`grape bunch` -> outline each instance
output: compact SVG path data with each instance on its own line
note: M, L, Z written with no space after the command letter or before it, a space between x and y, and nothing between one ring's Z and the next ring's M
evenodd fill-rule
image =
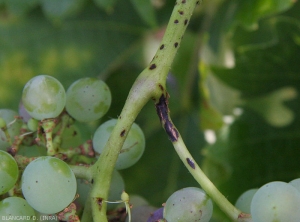
M47 75L39 75L27 81L23 90L18 112L10 109L0 109L0 219L12 221L38 221L42 218L52 216L51 221L78 221L86 203L92 184L90 178L81 171L77 171L78 167L87 171L96 161L101 154L117 120L112 118L100 125L98 129L93 129L95 134L89 135L92 139L83 136L82 129L88 129L90 123L100 120L108 111L111 104L111 93L109 87L101 80L94 78L83 78L76 81L65 91L63 85L54 77ZM125 189L125 184L121 175L117 170L128 168L139 160L145 149L145 137L140 127L134 122L129 132L118 158L113 174L107 203L120 201L122 193ZM114 215L112 219L119 218L123 215L124 221L127 213L116 208L118 204L108 204L108 215Z
M276 181L270 182L257 189L258 188L251 189L244 192L237 200L235 206L239 209L246 213L251 214L253 222L271 222L275 221L280 222L298 222L300 217L300 178L292 180L288 183L280 181Z

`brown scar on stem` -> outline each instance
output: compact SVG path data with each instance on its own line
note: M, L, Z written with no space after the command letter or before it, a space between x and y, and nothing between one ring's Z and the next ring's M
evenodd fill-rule
M103 198L96 198L97 205L99 206L99 210L101 210L102 206Z
M152 64L149 68L151 70L155 69L156 68L156 64Z
M124 131L121 131L120 135L122 138L125 134L126 130L122 130Z
M164 88L161 84L160 85L159 83L159 87L163 92Z
M165 130L168 135L169 139L173 142L177 141L179 136L179 134L177 130L174 126L172 122L169 117L168 101L164 94L162 94L157 104L155 104L156 110L159 117L160 121L163 126Z
M251 215L243 212L239 214L238 217L239 218L251 218Z

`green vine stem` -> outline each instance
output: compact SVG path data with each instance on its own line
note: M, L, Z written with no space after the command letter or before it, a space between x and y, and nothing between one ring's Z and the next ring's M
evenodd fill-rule
M182 38L195 8L201 1L196 0L177 0L160 46L150 64L143 70L134 83L130 91L125 104L103 152L95 164L89 168L89 172L92 176L91 181L93 185L89 198L92 211L93 221L107 222L106 211L106 204L111 178L117 158L130 128L143 106L151 99L155 102L157 111L163 126L174 145L176 151L186 166L201 186L231 219L238 221L250 222L249 217L238 210L222 195L194 161L184 144L176 128L170 120L167 105L168 94L166 90L166 79L170 68L180 44ZM83 221L87 221L84 216Z
M84 179L90 182L91 180L91 175L89 170L88 170L90 166L88 165L69 165L74 174L75 174L76 178L79 178Z
M211 198L220 208L232 221L243 222L252 222L251 215L243 213L232 205L226 198L215 186L204 173L199 166L194 160L192 156L188 150L179 132L173 123L169 114L168 102L168 98L163 94L160 98L159 102L155 104L157 113L160 119L162 125L168 135L169 139L171 140L176 151L178 155L186 167L195 179L201 186L205 191Z
M43 128L45 133L46 139L47 155L51 156L57 153L57 151L53 145L53 141L52 134L57 121L54 119L46 119L41 121L42 128Z

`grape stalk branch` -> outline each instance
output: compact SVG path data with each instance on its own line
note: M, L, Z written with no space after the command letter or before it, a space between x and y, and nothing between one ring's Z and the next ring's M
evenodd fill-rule
M208 194L233 221L251 221L250 215L244 214L233 206L217 189L210 181L202 171L188 151L178 131L172 122L169 113L167 102L168 94L166 90L166 79L172 63L180 44L189 21L196 6L201 2L197 0L177 0L161 43L153 59L148 66L141 73L136 80L131 89L125 104L103 152L98 160L89 170L92 176L93 185L88 202L86 206L82 221L90 221L89 213L91 210L94 221L107 221L106 214L106 201L108 197L108 191L110 186L111 176L117 159L123 144L130 128L140 111L147 102L152 99L155 104L157 112L163 127L167 133L176 151L187 168L202 187Z

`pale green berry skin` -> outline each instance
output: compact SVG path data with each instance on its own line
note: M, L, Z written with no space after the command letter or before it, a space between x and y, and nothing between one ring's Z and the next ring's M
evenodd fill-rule
M288 183L291 184L293 186L300 192L300 178L297 178L293 180Z
M19 222L20 221L32 222L37 221L34 219L36 216L34 209L27 203L25 199L18 197L9 197L7 198L6 198L0 202L0 215L1 221ZM15 218L15 219L12 218L16 217Z
M17 181L19 173L18 166L15 160L11 155L4 151L0 150L0 195L1 195L9 191L14 186Z
M22 95L22 100L24 107L29 114L34 118L38 120L41 120L49 118L56 118L63 110L65 106L66 102L66 94L64 88L60 82L52 76L44 75L39 75L29 80L24 87Z
M249 189L240 195L235 204L235 208L236 207L243 212L246 213L250 214L250 208L252 199L254 195L258 189Z
M68 89L66 95L67 93L66 110L71 116L78 121L83 122L89 122L94 121L99 119L106 114L111 104L111 93L109 88L106 83L99 79L93 78L82 78L73 83Z
M257 190L252 199L251 204L251 213L253 221L254 222L298 222L300 217L300 213L299 209L300 205L300 192L293 186L291 184L279 181L274 181L264 185Z
M68 206L73 200L75 196L77 187L76 179L74 174L68 164L61 160L57 158L48 156L43 156L45 157L40 157L29 163L29 164L25 169L22 176L22 181L21 185L23 194L28 203L36 210L42 213L51 214L56 213L62 210Z
M18 119L16 120L15 121L15 117L18 116L18 113L13 110L7 109L0 109L0 118L4 120L8 131L10 137L12 141L14 137L20 134L20 129L22 125L22 121ZM10 145L7 140L5 133L1 128L0 130L0 150L8 150L6 149L10 147ZM8 124L13 123L10 125Z
M172 194L168 199L165 204L163 213L164 217L167 221L176 222L183 222L198 221L209 222L210 218L212 217L213 207L212 201L202 189L195 187L188 187L177 191Z

